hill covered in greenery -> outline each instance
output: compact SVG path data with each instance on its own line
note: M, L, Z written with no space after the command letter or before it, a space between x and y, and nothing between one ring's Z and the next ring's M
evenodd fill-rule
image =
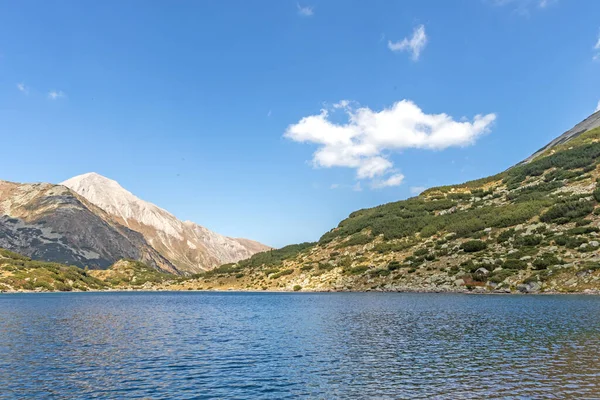
M579 291L600 289L599 233L600 229L600 185L599 180L600 128L596 128L548 149L529 162L518 165L496 175L462 184L432 188L416 197L354 212L336 227L322 236L318 242L290 246L257 255L238 263L223 266L196 278L200 287L271 289L280 290L407 290L455 291L460 290L501 291Z
M159 271L140 262L126 259L118 261L107 270L90 270L58 263L37 261L25 256L0 248L0 292L33 291L43 292L52 291L63 291L61 292L100 290L133 290L154 289L171 284L184 278Z

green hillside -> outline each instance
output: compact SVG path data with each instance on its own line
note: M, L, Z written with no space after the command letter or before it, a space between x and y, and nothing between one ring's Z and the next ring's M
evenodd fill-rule
M318 242L291 246L259 254L237 264L224 266L198 279L199 286L266 289L353 290L383 289L388 290L437 290L570 291L600 288L596 281L596 271L599 267L598 247L600 186L599 182L600 129L596 128L548 150L529 163L518 165L497 175L457 185L432 188L416 197L354 212L336 227L322 236Z

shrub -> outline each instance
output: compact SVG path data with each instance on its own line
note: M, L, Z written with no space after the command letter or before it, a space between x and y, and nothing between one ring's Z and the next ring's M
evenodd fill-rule
M543 222L565 223L580 217L586 216L592 212L594 208L593 202L589 201L581 201L578 199L568 199L553 206L540 216L540 220Z
M579 237L574 237L566 235L561 235L563 236L559 236L555 237L554 241L556 245L563 246L574 249L575 248L579 247L582 243L587 243L587 240L583 238Z
M547 253L543 254L534 260L532 264L535 270L542 270L547 268L550 266L562 264L562 261L553 254L551 253Z
M362 234L358 234L353 236L352 236L347 240L346 241L339 244L336 248L342 248L351 246L362 245L369 243L373 240L370 236Z
M499 234L498 239L497 238L498 243L502 243L507 241L512 237L515 235L515 230L516 229L512 228L504 231Z
M271 269L266 269L264 272L265 275L268 276L272 274L275 274L279 272L279 269L277 268L269 268Z
M597 185L597 188L593 191L593 195L594 199L598 202L600 202L600 185Z
M586 234L594 232L600 232L600 229L596 227L590 226L578 226L567 231L567 233L571 235L575 235Z
M524 246L531 247L539 245L542 241L543 237L540 235L524 235L522 236L516 237L515 244L519 246Z
M394 260L390 262L389 262L387 266L387 269L390 271L399 270L397 269L401 268L401 265L399 261Z
M508 258L504 262L502 266L505 269L521 270L526 268L527 266L526 262L523 261L519 259Z
M360 266L358 266L350 268L345 269L344 271L346 274L353 275L358 275L362 274L368 270L369 268L368 266L364 265Z
M502 270L494 272L489 276L488 281L496 283L500 283L507 279L509 277L515 274L515 271L510 269L502 269Z
M462 249L467 253L469 253L481 251L487 248L487 244L485 242L478 240L471 240L461 244L460 248Z
M296 292L301 290L303 288L299 285L294 285L293 290L293 291L297 291Z
M424 256L429 253L428 249L424 248L420 248L422 249L415 250L413 253L414 256L417 257Z
M281 271L271 276L271 279L277 279L283 276L292 274L294 271L294 269L287 269L282 271Z

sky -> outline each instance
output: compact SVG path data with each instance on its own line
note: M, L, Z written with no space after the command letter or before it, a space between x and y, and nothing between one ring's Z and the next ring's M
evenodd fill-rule
M304 241L314 241L356 210L410 197L431 186L460 183L499 172L520 161L600 107L600 2L593 0L481 0L433 1L273 0L141 1L0 1L0 179L18 182L58 182L91 171L113 179L141 198L165 208L183 220L191 220L227 236L251 238L276 247Z

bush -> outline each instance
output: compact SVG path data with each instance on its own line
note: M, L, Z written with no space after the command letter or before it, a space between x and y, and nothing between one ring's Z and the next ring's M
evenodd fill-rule
M387 268L390 272L391 271L397 270L401 268L401 265L399 261L398 261L395 260L388 263Z
M553 254L551 253L547 253L543 254L534 260L532 264L535 270L540 270L546 269L550 266L562 264L562 261Z
M296 292L301 290L303 288L299 285L295 285L293 288L293 292L294 291Z
M540 216L540 221L545 222L566 223L575 219L586 216L594 210L594 205L592 201L581 201L578 199L568 199L553 206Z
M500 283L507 279L509 277L515 274L515 271L510 269L502 269L502 270L495 272L494 272L489 276L488 281L495 283Z
M294 269L287 269L282 271L281 271L271 276L271 279L277 279L283 276L292 274L294 271Z
M461 244L460 248L464 250L464 252L469 253L481 251L486 249L488 245L484 242L479 240L471 240Z
M515 243L516 245L521 246L531 247L539 245L542 241L543 237L540 235L524 235L516 238Z
M515 229L513 228L509 229L508 229L500 233L497 239L498 243L502 243L507 241L515 235Z
M426 248L420 248L422 249L415 250L413 253L414 256L417 257L425 256L430 251Z
M597 188L594 190L593 195L594 199L598 202L600 202L600 185L597 185Z
M555 237L554 241L556 245L562 246L573 249L578 247L582 244L587 242L587 240L583 238L579 237L574 237L566 235L561 235L563 236L559 236Z
M502 266L504 269L521 270L526 268L527 266L526 262L523 261L519 259L508 258L504 262Z
M358 266L350 268L345 269L344 271L346 274L353 275L360 275L367 271L369 268L368 266L364 265L360 266Z
M362 245L369 243L373 240L370 236L362 234L358 234L353 236L352 236L347 240L346 241L339 244L336 248L342 248L351 246Z

